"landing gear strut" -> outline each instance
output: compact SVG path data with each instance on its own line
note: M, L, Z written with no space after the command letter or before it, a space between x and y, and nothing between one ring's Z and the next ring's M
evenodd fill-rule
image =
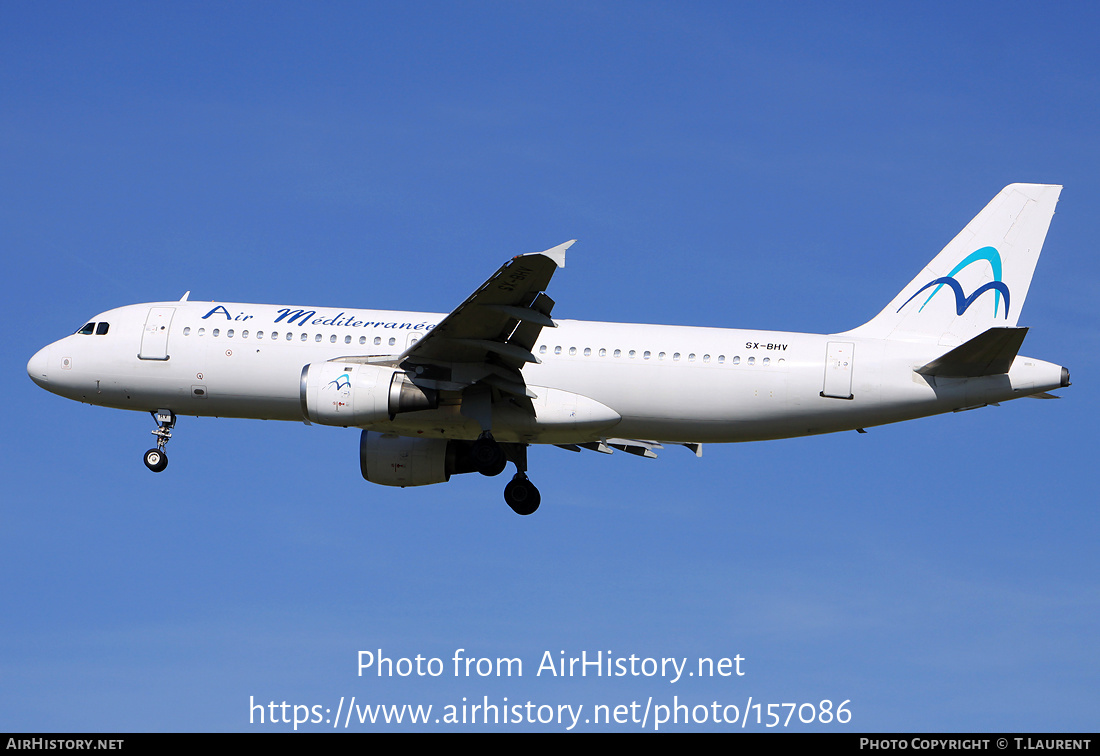
M486 430L469 446L468 459L473 469L485 476L496 476L503 472L509 460L515 464L517 472L505 488L504 497L508 506L519 515L530 515L538 509L541 499L539 491L529 480L526 474L527 466L527 444L519 443L499 443L493 437L490 431Z
M507 457L516 465L517 472L505 488L504 497L507 504L516 513L524 516L532 514L538 509L541 499L539 491L529 480L526 473L527 467L527 444L509 444L506 448Z
M161 472L167 467L168 461L164 448L171 437L171 430L175 423L176 417L172 411L167 409L161 409L151 413L158 425L151 433L157 437L157 447L147 451L144 456L144 463L152 472Z

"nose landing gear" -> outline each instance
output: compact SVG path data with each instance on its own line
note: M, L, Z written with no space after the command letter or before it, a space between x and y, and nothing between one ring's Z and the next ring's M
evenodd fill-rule
M168 461L164 448L171 437L171 430L175 423L176 417L172 411L167 409L161 409L151 413L158 425L151 433L157 437L157 447L146 451L144 457L144 462L148 469L154 472L161 472L167 467Z

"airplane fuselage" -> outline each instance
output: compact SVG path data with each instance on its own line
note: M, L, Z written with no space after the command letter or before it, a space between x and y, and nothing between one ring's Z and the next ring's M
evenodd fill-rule
M683 444L699 454L702 443L765 440L850 430L993 404L1070 385L1067 369L1018 354L1028 329L1016 323L1062 187L1056 185L1014 184L1004 188L875 318L848 332L829 335L699 327L609 323L550 318L555 304L546 291L572 242L510 259L449 314L187 301L137 304L104 312L75 333L40 350L27 365L32 380L56 394L92 404L153 413L158 447L145 452L144 463L154 473L167 469L165 448L178 415L272 419L361 428L359 460L364 479L381 485L416 486L445 482L455 473L501 474L510 461L517 469L503 496L517 514L533 514L542 498L527 476L527 447L534 443L609 453L614 449L651 457L663 443Z
M993 403L1056 389L1063 384L1062 367L1019 355L1007 374L953 379L921 376L915 370L944 352L944 346L833 335L696 327L556 320L558 328L544 329L533 350L540 362L523 368L536 405L575 394L601 406L587 422L534 422L518 409L511 418L506 403L494 405L493 433L502 441L530 443L583 443L613 436L680 442L733 442L785 438L861 428ZM103 312L92 322L108 324L107 334L75 333L44 348L32 359L29 371L39 385L61 396L96 405L147 412L167 407L177 414L303 421L301 378L304 365L341 359L395 356L437 326L444 314L230 303L183 301L133 305ZM475 439L481 430L456 403L359 426L400 435Z

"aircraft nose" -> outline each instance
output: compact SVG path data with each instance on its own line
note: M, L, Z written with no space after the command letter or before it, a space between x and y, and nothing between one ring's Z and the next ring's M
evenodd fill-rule
M28 375L35 383L44 388L48 385L48 376L47 372L50 358L50 346L46 346L38 351L29 361L27 365Z

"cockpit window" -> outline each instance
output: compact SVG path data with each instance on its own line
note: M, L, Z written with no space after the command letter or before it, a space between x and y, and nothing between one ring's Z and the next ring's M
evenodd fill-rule
M105 322L100 322L97 326L96 331L96 335L103 335L107 334L109 327L109 323Z
M78 330L78 334L88 335L92 334L94 330L95 324L94 322L90 322L85 325L80 329Z

